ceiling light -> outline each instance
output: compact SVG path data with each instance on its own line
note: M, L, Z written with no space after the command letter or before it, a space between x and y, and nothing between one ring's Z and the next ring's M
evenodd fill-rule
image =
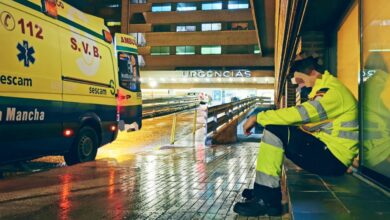
M150 83L149 81L149 86L152 88L154 88L158 86L158 83L155 81L151 81Z

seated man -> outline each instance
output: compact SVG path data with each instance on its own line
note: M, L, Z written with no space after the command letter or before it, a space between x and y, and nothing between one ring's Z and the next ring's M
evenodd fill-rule
M352 163L353 159L358 153L358 140L357 101L347 88L320 65L315 58L309 57L294 62L292 68L294 72L294 79L299 86L313 87L309 96L310 100L297 106L275 110L269 110L249 118L244 125L244 131L246 135L250 135L250 130L258 123L265 127L257 158L255 183L253 190L245 189L242 196L248 200L244 202L235 204L234 211L242 216L281 215L281 194L280 181L281 171L284 155L303 169L319 175L342 175Z

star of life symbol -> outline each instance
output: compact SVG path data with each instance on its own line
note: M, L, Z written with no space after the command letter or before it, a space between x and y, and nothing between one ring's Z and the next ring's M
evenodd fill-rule
M28 41L23 41L23 43L18 43L17 48L19 50L19 54L17 56L19 61L23 61L25 67L29 67L31 62L33 65L35 62L34 54L35 52L34 48L29 46L29 45Z

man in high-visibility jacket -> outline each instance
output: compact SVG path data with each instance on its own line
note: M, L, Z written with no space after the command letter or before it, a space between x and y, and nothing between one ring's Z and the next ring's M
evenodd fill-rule
M294 107L266 111L250 118L244 123L244 131L246 135L250 135L250 130L258 123L265 127L257 158L255 183L253 190L245 189L242 195L247 201L235 204L234 211L245 216L280 215L282 210L281 205L280 177L284 155L300 167L313 173L321 175L342 175L352 163L353 159L358 153L358 140L357 101L347 88L320 65L314 57L308 57L294 62L292 68L294 72L294 79L299 86L311 87L312 91L309 95L310 100Z
M390 177L390 95L390 75L385 61L382 54L378 52L371 52L367 58L364 68L367 74L364 81L362 94L363 96L362 101L363 123L362 131L363 133L363 143L362 162L364 166L384 175Z

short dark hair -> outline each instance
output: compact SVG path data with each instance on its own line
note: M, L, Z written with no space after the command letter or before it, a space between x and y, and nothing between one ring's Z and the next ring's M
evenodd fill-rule
M325 70L324 69L322 65L318 64L318 58L314 58L313 56L309 56L309 57L302 59L294 61L291 67L291 68L290 72L294 73L296 71L301 72L305 74L309 74L312 70L315 70L322 74L323 74Z

